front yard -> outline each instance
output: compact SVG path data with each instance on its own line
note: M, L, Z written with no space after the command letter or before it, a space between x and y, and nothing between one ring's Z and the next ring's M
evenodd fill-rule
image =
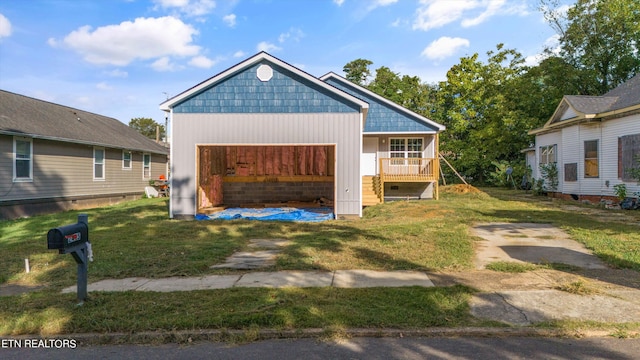
M458 193L460 186L444 190L440 201L399 201L367 208L361 220L312 223L256 222L240 220L228 221L181 221L167 219L165 199L146 199L112 207L88 210L91 238L95 261L89 264L89 283L108 278L190 276L231 273L236 270L210 269L236 251L246 250L250 239L285 239L290 242L278 257L276 265L266 270L336 270L340 269L417 270L428 272L458 272L472 269L475 239L469 235L470 225L479 222L542 222L556 225L584 244L611 266L640 270L640 212L607 210L507 190L487 189L483 192ZM76 222L78 211L0 223L0 283L43 287L36 292L0 298L0 335L33 334L59 334L79 332L133 332L159 330L276 328L283 329L360 327L365 328L421 328L435 326L479 326L478 320L469 315L467 300L475 290L460 285L433 288L353 289L320 288L314 289L237 289L165 293L89 293L89 300L81 307L76 306L75 294L59 294L62 288L75 285L76 267L72 257L46 248L46 233L50 228ZM25 259L30 259L31 273L24 273Z

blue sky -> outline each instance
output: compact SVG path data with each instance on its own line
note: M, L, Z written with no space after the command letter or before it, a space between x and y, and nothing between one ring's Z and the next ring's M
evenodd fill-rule
M331 71L341 74L344 64L361 57L372 61L371 71L385 65L401 75L419 76L425 83L445 80L446 71L463 57L478 53L483 60L487 51L494 50L498 43L517 50L533 64L545 46L553 43L555 34L537 9L538 0L2 0L0 4L0 89L113 117L125 123L136 117L149 117L164 124L164 113L158 109L160 103L263 50L315 76L321 76ZM573 0L561 0L563 4L573 4Z

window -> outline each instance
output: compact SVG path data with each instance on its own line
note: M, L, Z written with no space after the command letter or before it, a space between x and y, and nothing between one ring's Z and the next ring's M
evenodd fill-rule
M390 158L398 158L398 160L393 160L390 164L397 165L405 165L405 158L422 158L423 142L423 138L390 138Z
M598 140L590 140L584 142L584 154L585 166L584 174L585 178L595 178L599 177L598 151Z
M552 163L556 163L557 161L557 145L555 144L553 145L542 146L539 148L540 158L539 165L547 164Z
M143 179L150 179L151 175L151 158L150 154L143 154Z
M13 178L15 182L33 181L32 174L32 139L28 138L22 138L16 137L14 140L14 159Z
M618 178L626 182L636 181L631 174L631 170L640 166L640 134L636 134L632 135L628 135L618 138Z
M101 148L94 148L94 180L105 180L105 150Z
M124 151L123 149L122 158L122 168L125 169L130 170L132 167L131 161L132 159L132 155L131 151Z

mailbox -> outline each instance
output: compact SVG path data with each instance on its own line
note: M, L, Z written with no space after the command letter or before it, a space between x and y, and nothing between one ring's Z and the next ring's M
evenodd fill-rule
M49 230L47 236L47 241L48 249L58 249L61 254L66 252L65 250L72 248L87 242L88 240L88 224L80 222L79 223L67 225Z
M77 264L78 273L77 282L77 294L81 305L87 298L87 261L93 261L93 257L91 247L89 240L88 215L84 214L79 214L77 223L50 229L47 234L47 243L48 249L58 250L60 254L71 254L74 258Z

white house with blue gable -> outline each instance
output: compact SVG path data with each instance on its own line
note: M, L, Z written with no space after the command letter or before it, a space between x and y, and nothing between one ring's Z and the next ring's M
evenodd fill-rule
M318 78L266 53L261 52L164 102L159 108L171 114L171 181L170 217L189 217L225 206L275 206L311 203L318 200L332 205L336 218L356 218L362 216L362 207L390 196L427 198L437 196L438 167L436 162L438 134L444 127L384 99L333 74ZM373 199L363 196L375 182L379 187Z

